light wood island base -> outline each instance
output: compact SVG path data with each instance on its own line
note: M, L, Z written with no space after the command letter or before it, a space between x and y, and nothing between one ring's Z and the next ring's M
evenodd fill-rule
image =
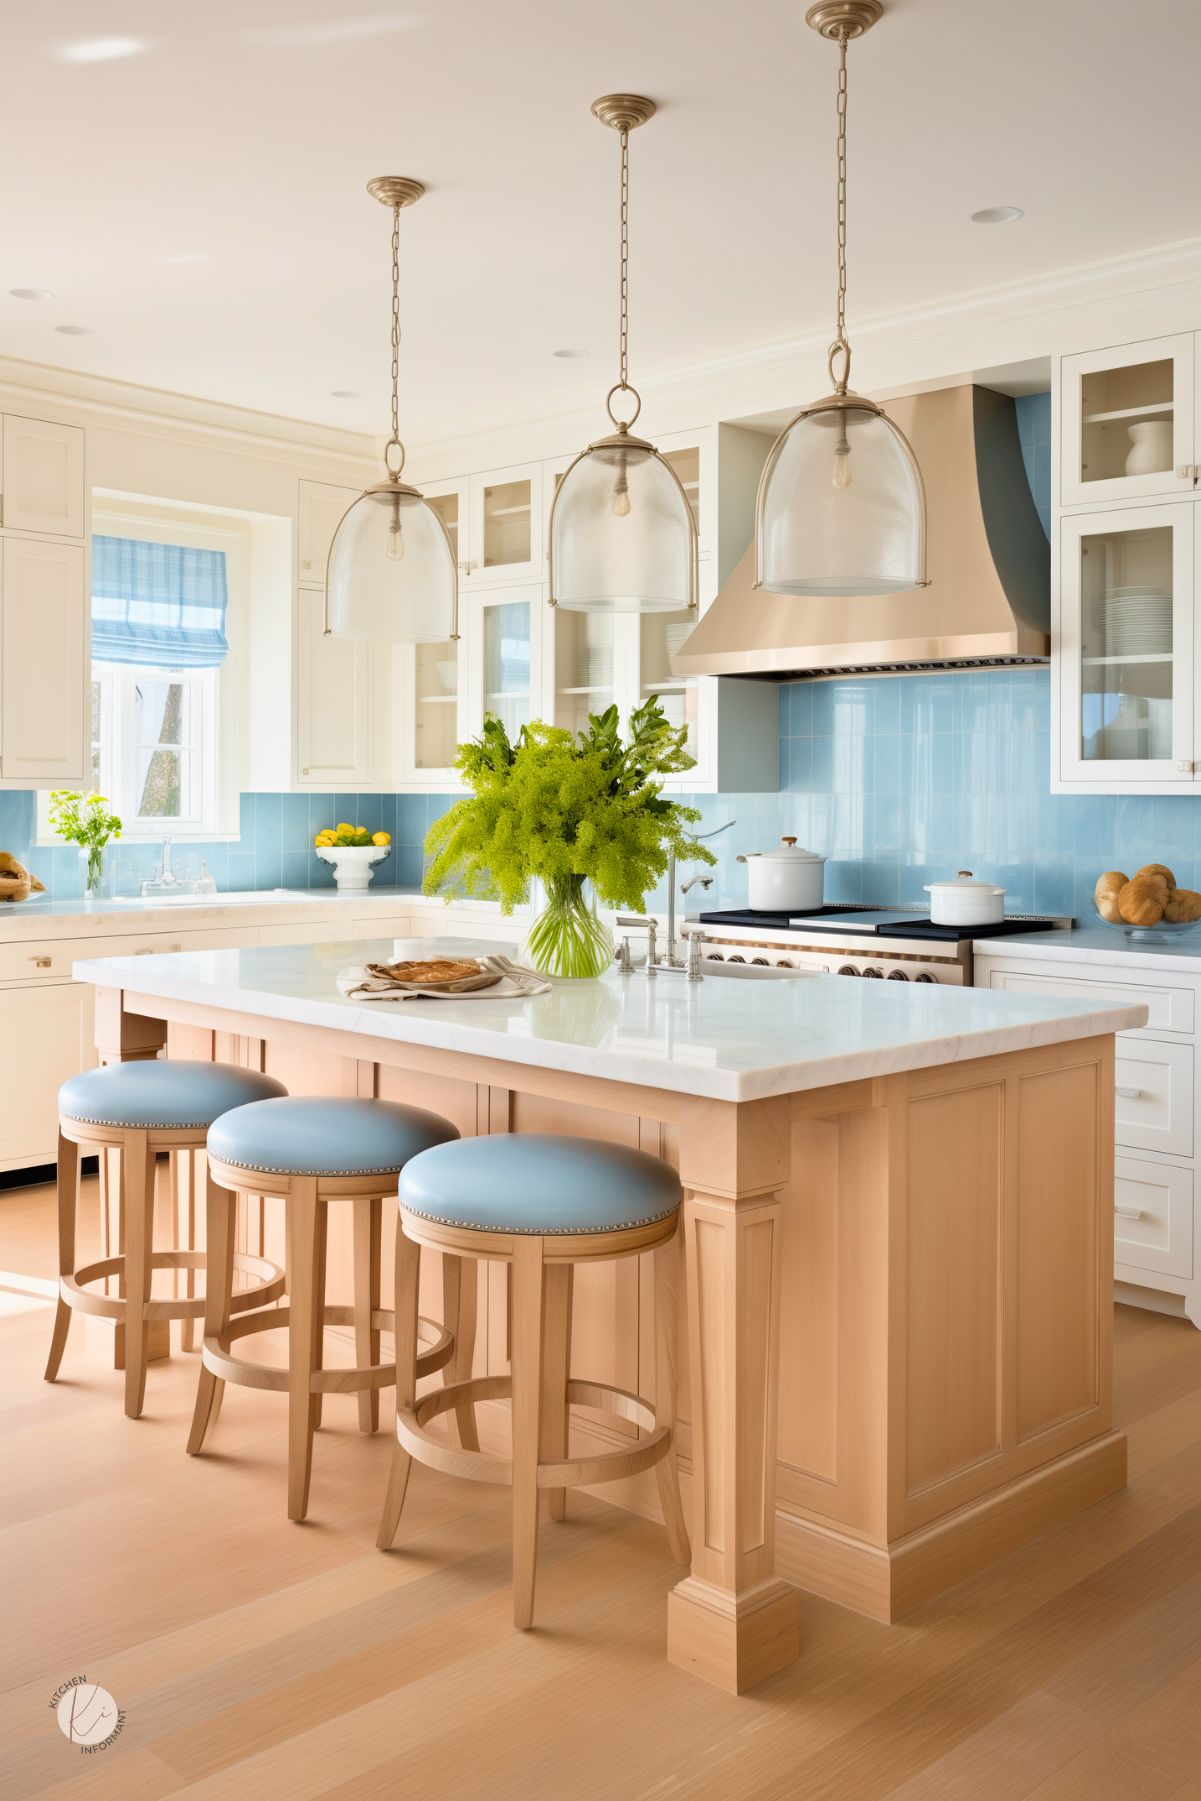
M97 992L102 1051L119 1057L126 1029L141 1050L155 1030L172 1055L218 1057L276 1074L294 1093L371 1093L434 1108L467 1132L564 1131L641 1146L678 1165L684 1185L688 1356L682 1363L679 1453L692 1513L693 1568L669 1599L668 1657L727 1690L743 1691L804 1653L804 1599L789 1583L889 1620L1124 1485L1125 1440L1111 1426L1113 1037L1106 1035L750 1102L718 1102L661 1089L142 994ZM644 1394L654 1374L654 1292L649 1263L635 1258L585 1271L574 1296L572 1364L597 1379ZM474 1374L503 1375L508 1359L507 1271L491 1264L480 1284ZM269 1203L249 1203L239 1229L247 1249L273 1257L283 1230ZM613 1484L603 1498L659 1516L652 1477ZM607 1442L593 1415L575 1410L572 1448ZM442 1275L429 1257L420 1308L438 1316ZM350 1267L351 1244L330 1236L330 1289ZM486 1449L494 1427L481 1407L480 1438Z

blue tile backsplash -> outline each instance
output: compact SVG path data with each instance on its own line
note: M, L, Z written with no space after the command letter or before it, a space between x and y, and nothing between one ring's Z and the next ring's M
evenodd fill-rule
M703 814L702 831L735 819L738 823L713 845L720 858L712 890L689 897L706 906L736 906L745 902L745 870L734 861L738 852L768 847L787 832L827 856L826 891L830 900L922 904L924 882L966 867L1007 887L1009 910L1088 916L1095 877L1102 869L1166 860L1182 885L1195 886L1201 873L1201 799L1050 795L1049 670L1040 668L790 683L780 686L780 793L691 797ZM343 819L392 833L394 855L378 870L373 887L420 883L424 832L451 802L442 795L311 795L251 793L241 796L240 841L177 846L177 860L197 864L203 856L220 889L331 887L333 871L313 853L312 838L319 828ZM0 792L0 846L26 861L57 895L82 893L81 859L72 847L33 846L34 794ZM1050 396L1042 393L1018 401L1019 434L1028 476L1045 531L1050 529ZM154 869L156 846L115 845L116 891L131 894ZM665 906L662 890L650 902Z

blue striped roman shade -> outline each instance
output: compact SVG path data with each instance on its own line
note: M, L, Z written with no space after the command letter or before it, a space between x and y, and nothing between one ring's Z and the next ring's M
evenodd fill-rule
M92 656L95 661L173 668L214 667L225 661L229 648L226 632L227 591L226 560L223 552L97 534L93 539L92 618Z

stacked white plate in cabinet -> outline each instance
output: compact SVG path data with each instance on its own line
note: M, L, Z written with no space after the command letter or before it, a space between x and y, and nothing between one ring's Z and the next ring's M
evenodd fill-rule
M1106 654L1113 656L1170 655L1172 648L1172 598L1157 587L1119 587L1105 596L1105 612Z

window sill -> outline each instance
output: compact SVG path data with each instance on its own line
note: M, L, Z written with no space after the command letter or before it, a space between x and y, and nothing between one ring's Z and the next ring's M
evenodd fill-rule
M166 832L142 833L123 832L120 839L110 841L105 850L115 850L125 846L140 847L152 847L161 846L166 836L170 838L172 846L198 846L208 844L242 844L241 832L224 832L207 830L185 831L177 828ZM76 848L55 835L45 836L36 835L30 840L31 848Z

